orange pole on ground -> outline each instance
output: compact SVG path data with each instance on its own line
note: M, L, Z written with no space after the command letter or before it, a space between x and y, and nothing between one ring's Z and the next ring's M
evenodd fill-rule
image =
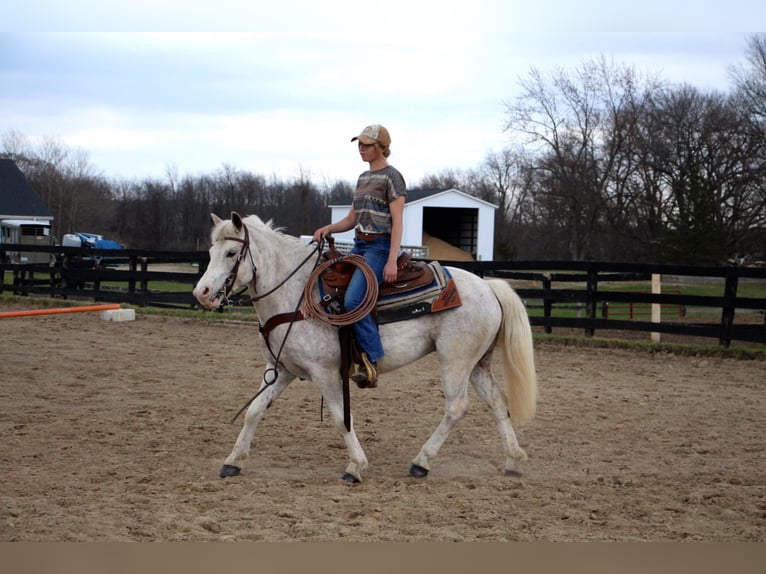
M55 314L72 313L98 311L113 310L121 308L119 304L106 304L104 305L96 305L72 307L28 310L0 312L0 318L5 318L29 316L40 315Z

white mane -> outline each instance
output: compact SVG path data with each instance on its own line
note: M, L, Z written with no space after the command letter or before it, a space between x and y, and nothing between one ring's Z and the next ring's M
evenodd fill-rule
M284 227L277 227L272 220L264 221L258 216L253 214L242 218L242 222L250 228L251 234L269 234L273 237L277 237L284 247L305 249L306 245L304 241L297 237L284 233ZM214 243L228 237L236 236L237 230L230 219L222 222L214 226L211 232L211 241Z

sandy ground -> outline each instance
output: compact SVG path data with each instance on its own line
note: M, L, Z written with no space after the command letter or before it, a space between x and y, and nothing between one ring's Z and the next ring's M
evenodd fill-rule
M351 486L338 480L348 460L342 439L327 417L321 418L319 395L309 382L295 382L270 409L256 436L251 455L239 477L223 480L217 474L239 431L241 420L232 425L228 420L256 389L263 363L255 351L255 325L142 316L125 323L103 322L97 313L1 319L4 337L0 353L0 541L327 541L542 541L631 540L762 541L766 540L766 381L764 363L539 344L536 350L540 389L537 419L517 433L529 456L521 480L503 477L501 444L491 417L474 394L472 410L446 443L427 480L407 477L408 465L441 417L442 399L432 356L397 372L383 375L377 390L351 389L358 434L371 464L361 485Z

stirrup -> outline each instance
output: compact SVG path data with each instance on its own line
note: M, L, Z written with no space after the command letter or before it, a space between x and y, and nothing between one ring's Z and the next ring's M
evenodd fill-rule
M376 365L370 361L366 353L362 351L361 356L363 365L355 365L356 371L350 378L356 383L359 388L373 388L377 387L377 382L378 378L377 374Z

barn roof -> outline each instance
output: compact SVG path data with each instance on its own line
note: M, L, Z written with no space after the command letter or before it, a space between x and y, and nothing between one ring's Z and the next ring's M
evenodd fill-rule
M432 197L444 194L456 194L464 197L467 201L480 203L493 208L497 208L498 206L468 194L455 188L451 188L446 190L408 190L406 203L409 204L415 203Z
M443 192L446 190L434 189L407 189L407 195L406 202L409 203L421 200Z
M27 181L25 177L14 161L10 159L0 159L0 219L17 218L15 219L31 218L46 219L51 220L53 217L48 207Z

